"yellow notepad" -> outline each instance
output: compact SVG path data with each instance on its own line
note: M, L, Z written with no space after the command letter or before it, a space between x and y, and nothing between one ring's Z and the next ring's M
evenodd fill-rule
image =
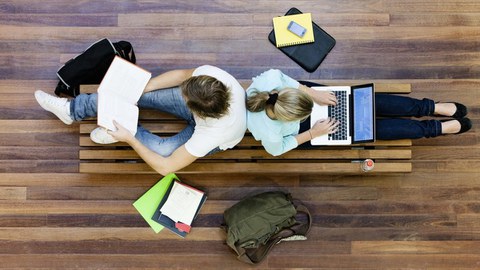
M290 15L278 17L273 18L273 24L276 42L276 47L281 47L301 44L314 42L314 36L312 24L311 13L304 13L302 14ZM307 29L306 30L304 37L300 37L291 32L287 28L291 21L293 21Z

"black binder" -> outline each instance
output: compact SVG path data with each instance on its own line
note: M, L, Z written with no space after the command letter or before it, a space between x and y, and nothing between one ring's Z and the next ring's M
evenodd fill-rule
M336 43L335 39L316 24L312 22L313 25L314 37L315 42L311 43L296 45L277 48L280 50L307 71L311 73L315 71L330 51L332 50ZM302 12L293 6L285 15L301 14ZM272 30L268 36L269 41L274 45L276 44L274 31Z

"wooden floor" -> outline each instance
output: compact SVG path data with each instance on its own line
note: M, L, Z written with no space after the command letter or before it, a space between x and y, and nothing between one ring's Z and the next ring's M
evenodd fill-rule
M257 269L480 269L480 150L478 127L480 123L480 2L476 0L422 0L262 1L195 1L191 0L133 1L96 0L74 1L49 0L41 1L3 0L0 7L0 268L32 268L139 269L238 269L250 267L237 261L224 243L225 236L220 227L223 210L248 194L275 189L287 190L306 203L314 214L314 226L307 242L281 243ZM130 204L161 177L153 175L91 175L78 173L78 124L67 126L39 107L32 96L35 89L43 89L51 93L57 81L54 73L63 63L103 36L115 41L124 39L133 43L139 64L155 74L178 68L191 68L204 64L218 65L239 79L248 79L270 68L278 68L296 79L387 81L412 83L412 96L462 102L470 108L470 117L476 126L471 132L461 135L413 141L413 173L388 175L283 175L281 171L276 175L178 175L183 179L207 191L209 197L189 236L184 240L167 231L154 234ZM305 12L312 12L314 21L336 38L337 45L315 73L307 73L267 41L272 17L284 14L293 5Z

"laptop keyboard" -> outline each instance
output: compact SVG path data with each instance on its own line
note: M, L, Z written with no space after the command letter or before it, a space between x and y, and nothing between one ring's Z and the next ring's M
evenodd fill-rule
M347 115L347 100L348 96L346 91L334 91L337 99L337 106L328 106L328 114L330 118L333 118L339 121L338 130L332 134L328 134L328 140L347 140L348 136L347 129L347 124L348 120Z

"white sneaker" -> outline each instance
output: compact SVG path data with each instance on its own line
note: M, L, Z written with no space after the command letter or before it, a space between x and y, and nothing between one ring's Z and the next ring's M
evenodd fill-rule
M90 137L93 142L100 144L109 144L118 142L118 140L114 139L109 133L108 135L107 129L100 127L95 128L90 134Z
M70 114L70 101L66 98L61 98L48 94L41 90L36 90L34 95L35 95L36 100L42 108L54 114L63 122L68 125L72 124L73 120Z

